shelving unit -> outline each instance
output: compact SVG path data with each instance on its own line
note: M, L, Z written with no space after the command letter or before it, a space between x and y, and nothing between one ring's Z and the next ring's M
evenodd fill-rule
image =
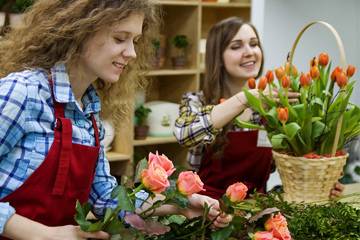
M179 103L183 94L190 91L198 91L203 71L201 68L201 60L199 46L201 39L205 39L211 26L222 19L232 16L238 16L242 18L246 21L250 20L251 5L250 0L238 0L227 3L207 2L199 0L159 0L157 2L161 5L164 15L164 25L160 32L167 37L166 54L166 60L164 66L160 69L154 69L145 74L150 80L150 87L147 91L146 102L155 100L159 100ZM149 137L143 140L133 140L133 125L128 126L124 126L116 133L116 137L113 143L112 152L106 153L110 161L111 171L114 175L133 176L134 162L134 155L147 156L149 151L155 152L156 150L167 155L170 159L174 160L175 164L186 165L186 160L187 150L179 145L174 136L166 137ZM170 39L178 34L183 34L188 37L190 44L187 50L188 61L187 66L183 69L174 69L171 65L170 59L173 54L173 48L170 43ZM129 122L132 122L132 116L129 116Z

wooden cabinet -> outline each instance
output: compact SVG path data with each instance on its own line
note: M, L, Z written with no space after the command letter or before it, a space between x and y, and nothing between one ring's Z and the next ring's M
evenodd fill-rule
M222 19L232 16L238 16L242 18L246 21L250 20L251 5L250 0L231 0L227 3L213 2L215 1L187 0L180 1L174 0L159 0L158 3L163 8L164 22L161 32L166 37L166 59L164 65L161 69L155 69L146 74L150 82L150 86L147 90L146 101L159 100L174 102L179 103L183 94L189 91L198 91L203 70L202 67L202 59L200 51L200 41L206 39L207 33L212 25ZM149 137L144 140L133 140L133 124L129 126L123 126L117 131L115 140L113 144L112 152L108 152L107 155L110 161L111 170L114 175L129 176L133 176L134 159L146 156L149 151L158 151L165 154L177 164L185 165L187 150L178 145L174 137ZM171 65L170 60L174 50L169 40L178 34L183 34L187 36L190 43L186 51L188 61L186 67L182 69L174 69ZM129 116L131 124L133 116Z

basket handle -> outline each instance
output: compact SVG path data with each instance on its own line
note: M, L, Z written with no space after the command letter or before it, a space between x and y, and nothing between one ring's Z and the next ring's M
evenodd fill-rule
M326 22L322 21L315 21L306 25L298 34L290 52L289 59L289 68L290 66L289 72L293 71L292 70L292 63L295 50L298 43L303 34L307 29L316 24L320 24L328 28L334 36L340 53L340 63L344 70L347 66L345 52L344 48L343 43L339 35L333 26ZM341 114L338 122L332 149L331 154L331 156L335 156L340 135L343 119L343 115L345 114Z

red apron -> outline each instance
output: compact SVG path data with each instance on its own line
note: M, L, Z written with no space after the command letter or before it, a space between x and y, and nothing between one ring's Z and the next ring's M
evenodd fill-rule
M93 124L96 146L88 146L72 143L72 125L71 120L64 117L64 104L56 102L53 96L56 122L56 126L54 130L54 141L46 157L42 163L19 188L4 198L0 200L2 202L9 202L11 206L15 208L17 214L49 226L58 226L70 224L75 224L74 220L76 200L78 200L82 203L87 202L94 176L96 163L99 155L99 135L98 130L94 116L91 115Z
M252 192L256 187L256 192L265 192L266 182L269 176L271 169L272 155L270 147L257 147L258 131L240 131L242 132L229 131L227 134L228 140L223 151L223 156L219 159L215 157L211 149L207 150L202 160L198 174L204 183L204 188L207 190L201 193L217 199L218 199L224 194L228 186L236 182L243 182L249 189L248 193Z

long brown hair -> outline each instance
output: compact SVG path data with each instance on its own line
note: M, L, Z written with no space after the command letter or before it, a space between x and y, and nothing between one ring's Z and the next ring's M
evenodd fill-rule
M150 42L157 30L160 22L160 15L159 8L149 0L36 0L34 5L25 13L24 24L21 28L11 30L0 42L0 77L5 77L8 73L34 68L41 68L48 71L58 61L69 62L77 58L81 52L83 44L100 29L112 26L133 13L144 13L143 36L136 46L137 58L122 75L119 81L114 84L106 84L99 79L95 84L103 105L103 117L111 115L117 119L122 118L128 114L132 103L131 99L134 95L135 89L145 87L145 79L139 74L140 70L147 69L152 50Z
M204 94L205 104L211 104L215 105L218 104L220 99L224 97L225 93L225 82L227 78L227 73L224 64L223 54L229 44L241 27L245 24L250 26L254 31L259 41L259 46L263 55L263 51L258 33L256 29L252 24L245 22L240 18L236 17L229 17L213 25L208 34L206 46L205 64L206 68L204 81L202 85L202 90ZM232 124L230 123L224 127L222 132L217 136L212 146L213 150L217 155L221 155L226 144L226 133L232 128ZM257 77L261 75L265 58L263 56L260 69Z

